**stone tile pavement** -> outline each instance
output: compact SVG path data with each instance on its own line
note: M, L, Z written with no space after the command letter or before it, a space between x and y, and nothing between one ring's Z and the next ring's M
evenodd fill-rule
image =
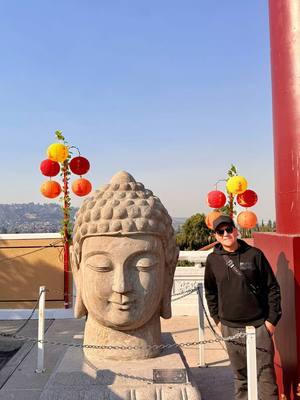
M45 362L46 372L40 375L35 372L36 367L37 353L36 345L31 342L19 342L17 346L24 345L11 359L9 353L0 372L0 400L38 400L43 389L49 377L64 355L66 350L66 346L46 345L45 354ZM197 346L191 346L182 350L185 360L202 395L202 400L233 400L233 380L226 351L221 343L205 344L205 357L206 367L199 368L199 350ZM66 343L80 343L82 339L84 320L69 319L65 320L47 320L46 329L46 339ZM198 340L197 317L185 316L176 316L169 320L162 320L162 332L170 332L175 342L192 342ZM37 321L31 321L20 334L25 336L36 337L37 329ZM0 321L0 332L14 329L21 325L22 321ZM16 344L0 337L0 352L15 351ZM206 327L205 332L205 339L213 338L211 331Z
M198 346L193 346L182 349L183 354L200 391L202 396L202 400L233 400L233 376L229 365L229 361L227 353L225 349L225 343L220 343L206 344L204 349L206 367L199 367L199 350ZM169 320L161 320L162 324L162 330L171 333L175 342L180 343L198 341L197 317L189 316L176 316ZM214 339L214 335L206 325L205 330L205 339Z

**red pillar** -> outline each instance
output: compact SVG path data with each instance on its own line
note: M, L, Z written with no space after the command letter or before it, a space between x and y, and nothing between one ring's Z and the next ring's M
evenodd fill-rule
M275 364L280 393L285 393L288 399L295 399L296 386L300 381L300 0L269 0L272 85L275 176L276 226L276 233L254 233L254 242L256 246L262 249L269 260L281 287L283 316L275 332L274 339L276 349Z
M269 0L271 56L273 115L274 143L275 177L276 211L277 233L300 234L300 117L300 0Z
M64 250L64 308L70 308L69 297L69 238L68 225L70 216L69 215L70 209L70 205L68 187L68 177L69 167L68 160L64 160L63 177L64 184L63 188L64 198L64 204L63 208L64 218L63 230Z

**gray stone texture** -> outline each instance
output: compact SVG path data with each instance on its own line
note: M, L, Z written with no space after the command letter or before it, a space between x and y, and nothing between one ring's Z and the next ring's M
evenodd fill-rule
M152 345L161 345L161 336L160 317L171 318L171 295L174 274L179 252L176 246L174 231L171 218L159 199L141 183L136 182L134 178L126 172L122 171L113 176L110 183L94 193L84 201L77 214L74 227L73 245L71 249L71 264L77 291L75 314L78 318L87 315L84 338L84 345L110 346L110 349L103 349L101 354L102 358L119 360L142 359L158 356L160 351ZM84 348L85 356L94 363L98 354L94 349ZM128 346L127 351L120 351L111 346Z
M179 354L175 352L169 352L163 353L160 357L143 360L116 361L112 360L98 360L96 365L85 358L81 349L72 348L68 349L61 363L49 380L39 400L95 400L122 400L200 400L201 398L197 389L191 382L171 384L153 384L153 369L186 369Z

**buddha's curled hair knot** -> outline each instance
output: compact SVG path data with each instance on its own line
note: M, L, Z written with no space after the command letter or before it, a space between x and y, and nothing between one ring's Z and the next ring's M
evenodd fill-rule
M133 177L126 172L122 171L112 177L110 184L104 186L95 192L88 198L84 202L77 214L74 228L73 237L74 251L79 262L81 258L81 250L82 242L84 238L91 235L116 234L146 233L158 235L162 240L165 250L166 264L169 269L169 273L173 274L177 262L178 252L176 245L172 221L167 211L159 199L153 194L151 190L145 189L144 185L135 181Z

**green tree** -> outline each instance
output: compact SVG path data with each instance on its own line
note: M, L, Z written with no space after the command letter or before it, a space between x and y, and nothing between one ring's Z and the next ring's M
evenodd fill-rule
M260 232L275 232L276 230L276 222L269 219L266 225L263 220L262 220L261 224L258 224L254 230Z
M206 225L205 220L205 214L197 213L186 220L184 224L181 226L179 231L176 236L176 240L177 244L181 250L197 250L202 247L210 243L214 240L212 236L211 231Z
M273 222L269 219L267 224L268 230L269 232L273 231Z
M269 220L267 224L266 225L262 219L261 224L257 224L254 228L250 229L243 229L239 230L241 231L242 238L252 238L253 236L253 232L275 232L276 230L276 222L274 221Z

